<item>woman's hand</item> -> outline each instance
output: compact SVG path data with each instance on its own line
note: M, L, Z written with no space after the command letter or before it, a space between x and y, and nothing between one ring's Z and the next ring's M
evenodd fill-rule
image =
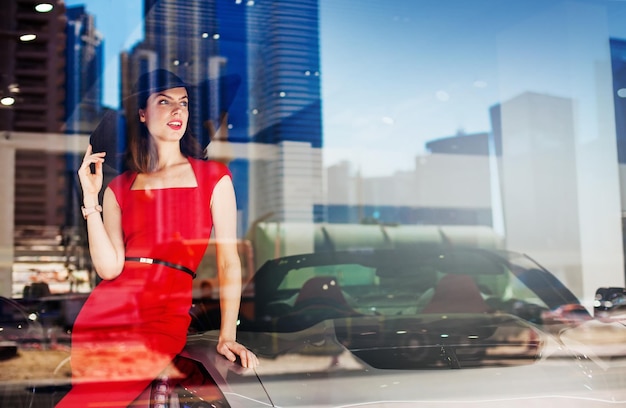
M254 368L259 365L258 357L244 346L240 344L235 341L230 340L222 340L220 339L217 346L217 351L225 357L231 362L235 362L237 355L240 359L241 365L246 368Z
M92 153L92 145L89 145L84 157L83 161L78 171L79 178L83 192L84 197L97 197L103 185L103 176L102 165L104 161L105 152ZM92 172L91 168L91 164L94 164L95 172Z

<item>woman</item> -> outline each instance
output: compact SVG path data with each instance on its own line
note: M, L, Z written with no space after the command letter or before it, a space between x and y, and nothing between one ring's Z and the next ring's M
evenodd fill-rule
M241 268L236 246L236 204L233 186L227 166L216 162L201 160L202 150L198 143L187 131L189 116L189 99L185 83L170 71L156 70L143 75L137 83L138 116L143 131L128 141L127 162L129 170L112 180L105 190L102 207L97 201L103 182L102 168L106 153L93 151L90 144L78 173L84 197L83 214L87 224L90 253L95 270L103 280L93 291L77 318L73 329L71 358L73 386L58 407L99 405L127 407L184 347L188 327L193 275L203 256L213 227L217 251L218 277L220 284L221 325L217 351L233 363L238 356L243 367L255 367L258 363L256 356L236 341L236 328L241 290Z

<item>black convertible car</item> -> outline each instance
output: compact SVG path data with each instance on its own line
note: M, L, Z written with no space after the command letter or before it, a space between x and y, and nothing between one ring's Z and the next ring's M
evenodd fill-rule
M461 406L465 407L556 406L581 407L626 405L626 329L621 321L605 316L596 320L558 279L527 256L508 252L442 245L421 245L405 250L367 250L315 253L284 257L266 262L254 276L254 310L241 315L237 339L259 355L262 364L254 370L229 362L215 352L219 325L219 309L205 304L192 310L193 323L187 346L163 378L157 379L136 402L136 406L171 407L364 407ZM615 298L618 288L602 291L597 307L609 308L608 297ZM49 392L51 388L28 384L35 394Z
M348 407L446 406L576 406L609 406L626 403L626 335L626 329L620 321L595 319L557 278L524 254L442 245L420 245L407 250L365 250L297 255L267 261L254 277L254 315L240 319L239 338L262 359L256 371L239 369L213 353L217 336L216 327L204 326L202 316L195 320L198 335L191 335L181 361L201 383L185 385L186 401L209 400L216 406ZM216 315L206 321L218 322Z

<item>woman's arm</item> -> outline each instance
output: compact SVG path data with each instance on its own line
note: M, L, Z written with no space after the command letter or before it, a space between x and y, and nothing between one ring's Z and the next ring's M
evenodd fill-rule
M215 233L219 287L220 292L221 326L217 349L219 353L224 355L228 360L233 361L239 356L243 367L254 367L258 365L258 358L244 346L236 342L236 332L241 296L241 265L237 249L237 238L236 231L237 215L235 194L231 178L225 175L216 185L212 196L211 209Z
M103 209L104 221L98 212L92 212L86 218L90 254L95 270L102 279L113 279L120 274L124 263L124 254L123 235L121 225L121 212L113 192L108 188L104 192ZM83 203L85 208L94 208L98 203L98 196L103 182L102 166L104 159L104 153L92 153L89 145L81 166L78 171L80 181L83 192ZM95 172L91 172L91 164L95 165Z
M103 219L99 216L91 216L87 217L88 238L90 254L95 270L102 279L108 280L116 278L121 272L123 268L125 257L125 250L123 240L123 234L121 224L121 211L114 194L108 187L105 191L103 201Z

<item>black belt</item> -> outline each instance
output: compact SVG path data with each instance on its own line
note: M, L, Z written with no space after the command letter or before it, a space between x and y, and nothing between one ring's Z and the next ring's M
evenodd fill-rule
M194 278L196 277L196 273L192 270L182 265L176 264L161 260L157 259L140 257L126 257L125 260L128 261L134 261L142 263L151 264L158 264L182 271L190 275Z

